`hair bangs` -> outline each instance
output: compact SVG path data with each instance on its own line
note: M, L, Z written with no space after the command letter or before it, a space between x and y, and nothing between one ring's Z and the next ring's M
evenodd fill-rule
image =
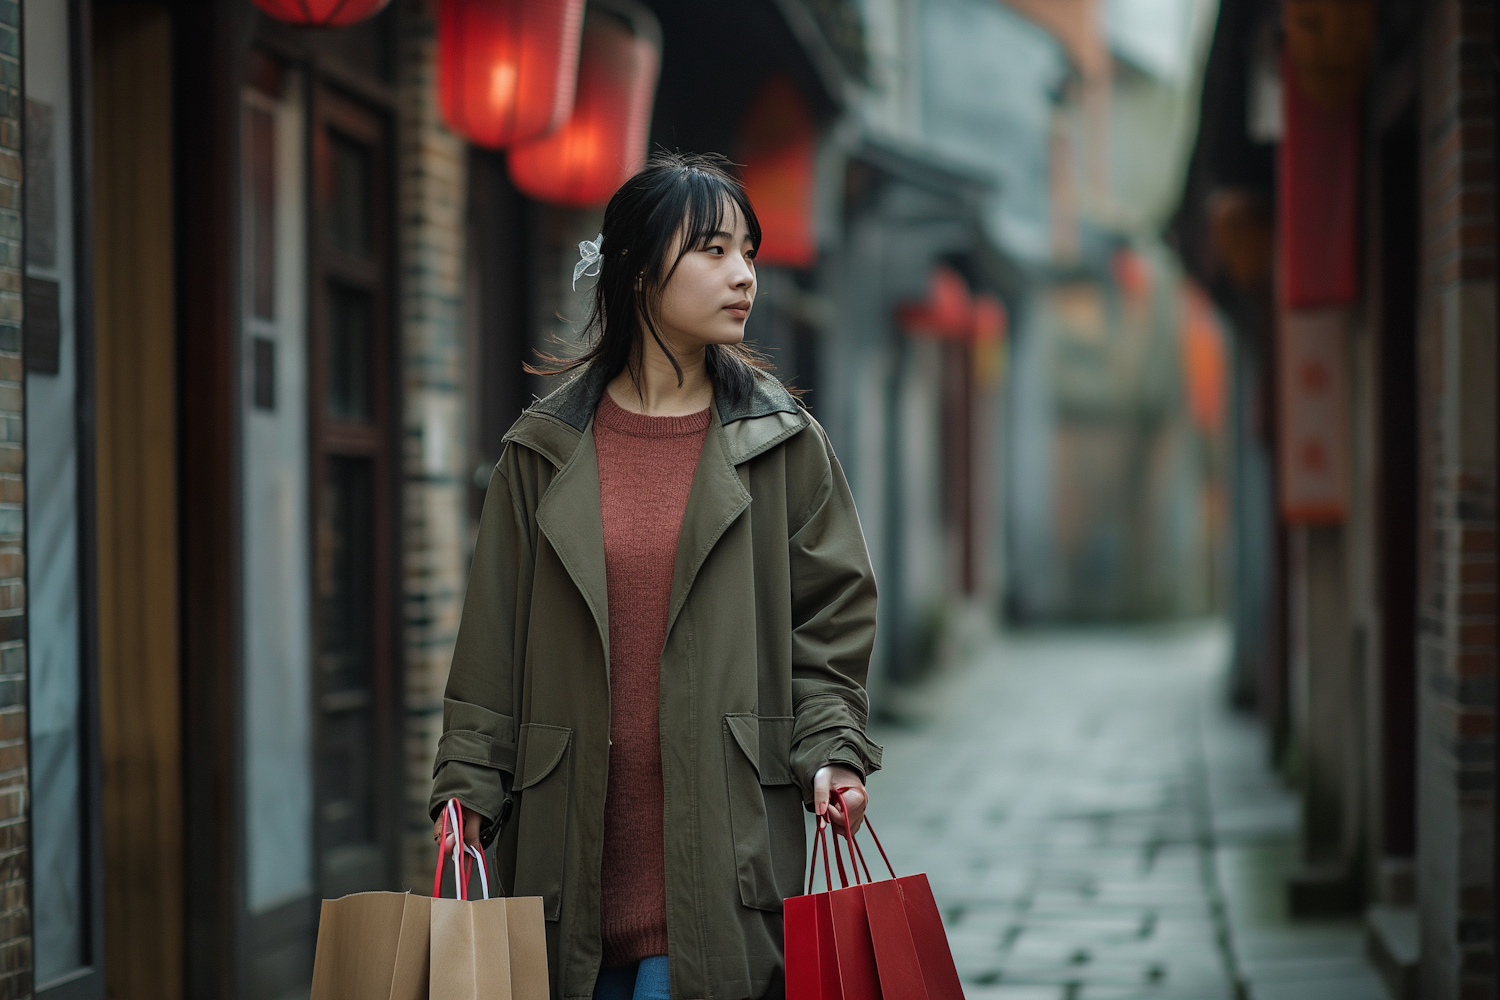
M677 265L688 252L705 249L717 234L732 233L731 206L737 208L746 225L753 249L758 252L762 239L762 229L744 188L731 177L724 174L688 169L684 171L681 206L670 204L678 199L664 199L658 206L659 211L669 212L676 207L681 236L676 256L662 275L662 284L669 280Z
M754 252L761 246L762 229L743 185L732 175L730 161L717 154L656 153L645 168L624 183L605 208L602 230L603 241L601 265L585 330L594 342L572 359L541 356L554 366L548 370L530 369L541 374L553 374L597 364L610 379L623 370L639 385L640 349L645 337L650 337L664 350L681 380L682 370L655 327L655 313L662 291L687 253L707 247L716 234L727 232L736 207L744 220ZM708 345L704 360L710 378L730 399L743 400L752 390L757 373L770 370L770 362L750 344Z

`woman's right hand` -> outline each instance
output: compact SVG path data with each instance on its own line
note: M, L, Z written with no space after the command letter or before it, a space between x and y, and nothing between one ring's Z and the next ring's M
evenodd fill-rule
M467 844L481 851L480 834L481 816L471 811L464 815L464 839ZM433 840L438 843L443 835L443 817L440 816L434 825ZM450 832L446 850L452 851L454 847L452 834Z

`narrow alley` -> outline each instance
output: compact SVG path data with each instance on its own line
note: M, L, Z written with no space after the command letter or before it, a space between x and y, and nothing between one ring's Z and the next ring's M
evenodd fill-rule
M1223 710L1225 636L1213 626L1023 634L988 643L905 703L902 723L885 723L875 737L885 745L885 768L872 783L872 816L897 866L922 862L932 880L969 1000L1123 1000L1127 998L1286 1000L1383 1000L1387 993L1363 958L1363 937L1358 920L1288 921L1281 888L1295 861L1296 799L1265 767L1268 756L1258 725Z
M324 917L373 892L432 896L447 816L512 898L542 899L547 983L534 968L507 995L538 999L745 1000L804 1000L782 902L796 893L799 825L821 783L871 777L871 818L902 872L929 872L969 1000L1500 1000L1500 0L0 0L0 1000L398 1000L337 970L377 947ZM431 980L403 1000L455 1000ZM883 999L854 978L844 1000Z

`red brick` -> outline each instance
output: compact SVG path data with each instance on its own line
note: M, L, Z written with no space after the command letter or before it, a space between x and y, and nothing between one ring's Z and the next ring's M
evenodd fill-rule
M1483 616L1490 616L1494 614L1496 607L1496 594L1491 590L1462 592L1458 598L1458 613L1464 617ZM0 595L3 595L4 588L0 588Z
M1493 584L1497 580L1496 569L1496 560L1482 558L1463 560L1459 566L1459 581L1460 585Z
M1492 652L1472 652L1460 654L1454 658L1454 668L1457 676L1466 679L1491 676L1495 673L1496 663L1496 655Z
M1474 948L1464 950L1461 969L1467 974L1488 974L1494 972L1494 964L1493 951L1487 948ZM1464 912L1471 915L1489 914L1488 907L1471 909L1466 905ZM1487 898L1489 893L1484 893Z
M0 792L0 819L6 819L15 818L23 815L22 804L23 798L19 791Z
M1484 737L1494 733L1494 718L1492 712L1475 712L1455 712L1454 726L1456 734L1462 738L1475 738ZM0 760L3 760L3 751L0 751Z
M1466 554L1489 554L1495 551L1495 529L1470 527L1462 529L1461 550Z
M1474 979L1466 978L1460 984L1458 996L1458 1000L1493 1000L1493 988L1489 978L1478 978Z
M1491 623L1467 623L1459 626L1457 638L1458 644L1463 647L1492 647L1495 641L1496 633L1495 625Z
M17 743L0 747L0 773L17 770L26 766L28 757L27 748L24 743Z

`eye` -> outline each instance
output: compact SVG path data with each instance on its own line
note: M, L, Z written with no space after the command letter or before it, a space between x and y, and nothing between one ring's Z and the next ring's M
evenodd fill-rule
M718 254L722 256L725 252L724 247L717 245L710 245L705 248L705 252Z

